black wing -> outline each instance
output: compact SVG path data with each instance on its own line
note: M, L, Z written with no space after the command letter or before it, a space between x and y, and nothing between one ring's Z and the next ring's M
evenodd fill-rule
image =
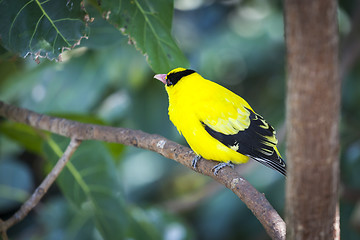
M275 132L272 126L271 126L259 115L255 113L251 110L247 109L250 113L250 124L248 128L235 134L231 135L224 134L216 131L207 125L203 123L205 129L210 135L218 140L225 145L232 149L237 148L237 152L250 157L264 165L273 169L277 171L286 176L286 165L284 161L278 154L275 150L277 142L274 136ZM275 141L270 140L274 139Z

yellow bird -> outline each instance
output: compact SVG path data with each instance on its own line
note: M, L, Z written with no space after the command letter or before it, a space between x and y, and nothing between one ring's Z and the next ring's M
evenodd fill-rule
M245 163L251 158L270 168L275 170L286 176L286 165L281 156L276 146L277 142L275 135L275 130L260 115L256 113L244 99L225 88L211 81L205 79L193 70L182 68L175 68L167 74L158 74L153 77L164 83L169 99L169 106L168 110L170 119L177 128L180 134L184 136L191 148L198 155L193 161L193 167L196 168L197 161L202 157L206 159L222 162L215 166L213 170L216 176L220 169L226 166L234 167L232 164L238 164Z

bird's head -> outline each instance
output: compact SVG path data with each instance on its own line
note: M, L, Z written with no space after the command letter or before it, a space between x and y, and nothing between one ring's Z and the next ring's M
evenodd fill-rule
M163 82L167 87L175 86L174 85L179 82L182 78L194 73L195 73L195 71L190 69L180 68L175 68L168 73L166 74L157 74L153 77Z

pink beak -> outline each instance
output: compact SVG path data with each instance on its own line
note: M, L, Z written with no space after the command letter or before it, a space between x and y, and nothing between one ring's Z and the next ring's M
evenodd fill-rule
M167 74L157 74L153 77L159 80L165 84L166 84L166 78Z

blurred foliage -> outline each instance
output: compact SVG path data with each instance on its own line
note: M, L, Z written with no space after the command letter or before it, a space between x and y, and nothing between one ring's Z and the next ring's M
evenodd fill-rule
M70 0L65 3L60 1L49 0L40 2L40 1L5 0L0 2L0 11L1 19L0 24L2 44L8 49L25 57L31 53L35 58L39 57L43 58L56 59L64 48L71 48L76 45L81 38L87 35L87 23L84 21L86 13L80 4L81 0Z
M19 54L24 57L31 55L39 62L39 58L60 59L59 55L66 49L71 49L80 44L81 40L89 35L89 24L97 17L104 16L107 22L114 25L118 30L129 36L129 41L146 56L149 64L156 71L165 71L180 65L184 67L188 66L187 60L173 39L170 32L172 23L173 5L172 0L143 1L145 0L125 1L103 0L99 1L91 0L84 2L80 0L67 0L66 2L50 0L41 2L37 0L28 2L21 0L5 0L0 2L0 12L1 20L0 24L2 44L8 49ZM104 44L100 41L100 45Z
M146 55L149 64L154 71L165 71L179 66L188 67L188 62L184 55L176 44L171 35L171 30L173 10L173 0L168 0L146 1L142 0L128 1L124 1L102 0L100 5L98 5L102 13L106 15L106 19L111 23L118 27L123 32L129 36L129 41L136 46L136 48Z
M53 41L56 19L67 18L68 5L52 5L53 1L44 1L42 12L38 1L30 1L25 8L18 7L23 1L0 1L0 19L13 19L16 14L16 21L0 21L1 44L0 49L0 100L42 113L89 123L132 128L162 135L170 139L186 144L167 118L167 97L162 84L151 77L156 73L165 73L174 66L187 64L184 53L194 69L204 76L226 86L243 97L280 132L284 125L285 113L285 53L282 10L282 1L247 0L243 1L176 0L173 7L171 0L145 1L122 1L122 8L115 8L118 1L89 1L81 8L78 1L67 1L76 12L77 23L69 27L69 32L77 33L70 40L77 42L81 36L87 35L74 50L62 52L62 61L54 62L42 58L40 65L30 58L22 58L28 51L48 50L41 43ZM64 171L38 207L23 221L9 230L11 239L170 239L269 239L259 222L239 199L231 192L213 181L155 153L116 144L84 141ZM14 213L44 177L64 149L69 140L0 118L0 218L5 219ZM343 79L341 129L341 166L342 192L340 209L342 239L359 239L358 207L360 184L360 127L359 122L360 66L357 62ZM284 210L284 178L275 172L253 163L236 167L259 191L263 192L275 208L282 214ZM356 0L339 1L339 27L342 39L346 39L355 26L351 20ZM57 57L61 42L55 42L53 56ZM44 29L48 29L48 35L39 35ZM284 154L284 140L279 149ZM22 24L26 19L30 19L28 25ZM85 16L89 18L87 23L82 21ZM44 20L53 20L54 26Z

